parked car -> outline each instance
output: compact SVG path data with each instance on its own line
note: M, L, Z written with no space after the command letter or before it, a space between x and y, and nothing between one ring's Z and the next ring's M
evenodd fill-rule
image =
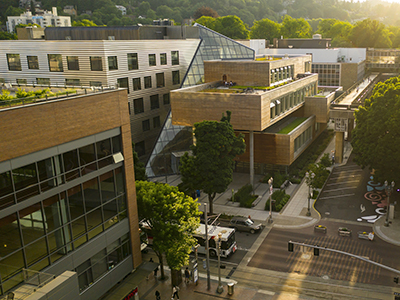
M253 221L251 219L244 217L233 217L230 222L230 227L235 228L236 231L243 231L252 233L252 234L258 231L262 228L262 224L255 225Z

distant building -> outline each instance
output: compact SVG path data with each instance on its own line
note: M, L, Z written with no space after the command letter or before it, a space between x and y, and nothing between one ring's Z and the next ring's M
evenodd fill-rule
M274 39L273 43L273 47L276 48L295 48L293 49L302 48L308 48L317 49L324 48L322 49L330 48L331 46L331 40L332 39L328 38L323 39L320 34L315 34L312 39L302 38L294 39L296 38L280 39Z
M63 9L63 12L66 14L70 15L77 16L77 12L75 8L73 7L75 6L69 5L67 7L66 5Z
M19 16L7 16L7 29L9 33L16 32L15 27L20 24L37 24L43 27L51 26L56 27L71 27L71 18L68 16L57 16L57 8L53 7L51 12L49 11L39 11L36 15L32 15L32 12L28 11L24 13Z
M126 15L126 7L119 5L115 5L116 8L121 11L122 15Z

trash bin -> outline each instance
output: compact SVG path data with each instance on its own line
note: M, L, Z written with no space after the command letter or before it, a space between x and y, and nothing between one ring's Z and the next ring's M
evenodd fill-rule
M228 295L233 295L234 291L234 284L235 283L231 282L227 284L228 288Z

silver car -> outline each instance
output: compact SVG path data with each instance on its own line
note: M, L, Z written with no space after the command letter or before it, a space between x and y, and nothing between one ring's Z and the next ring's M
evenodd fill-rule
M262 228L262 225L261 224L255 225L253 221L251 219L244 217L233 217L230 222L230 227L235 228L236 231L243 231L252 233L252 234L258 231Z

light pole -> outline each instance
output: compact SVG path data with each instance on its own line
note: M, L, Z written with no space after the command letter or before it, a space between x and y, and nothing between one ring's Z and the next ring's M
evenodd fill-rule
M207 207L207 203L204 203L205 224L205 233L206 237L205 242L206 260L207 272L207 290L210 290L211 281L210 276L210 271L209 252L209 247L208 228L208 222Z
M268 223L272 223L273 222L272 217L272 201L271 197L273 189L272 183L273 185L273 179L272 177L268 180L269 188L269 214Z
M217 293L221 294L223 291L223 287L221 281L221 274L220 261L221 243L222 234L220 231L218 234L218 284Z
M395 183L393 180L389 186L387 181L384 182L386 193L387 191L387 206L386 219L384 225L386 227L390 226L389 225L389 220L390 202L390 196L392 192L395 185Z
M311 193L310 189L312 184L313 178L314 180L315 174L313 172L309 173L310 172L306 172L305 176L306 178L306 182L308 186L308 209L306 215L307 216L311 216L310 205L310 201Z

